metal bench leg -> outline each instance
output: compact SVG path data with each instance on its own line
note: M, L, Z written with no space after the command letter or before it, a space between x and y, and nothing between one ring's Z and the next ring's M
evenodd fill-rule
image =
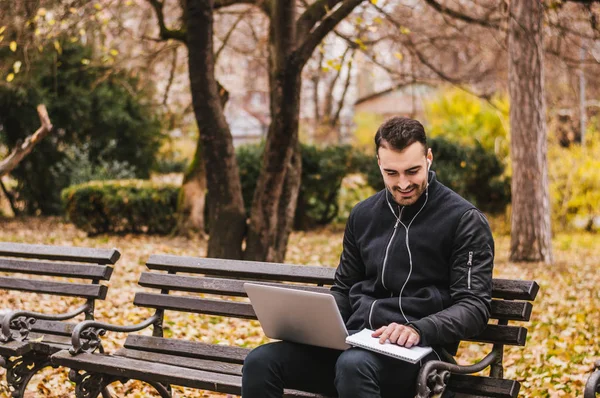
M75 396L78 398L97 398L101 393L103 398L111 398L112 396L106 387L115 381L119 380L119 378L107 375L83 372L84 373L79 373L79 371L73 369L69 371L69 379L75 383Z
M171 398L172 396L172 391L170 385L166 385L156 382L146 382L154 388L156 389L156 391L160 394L161 398Z
M6 368L6 377L8 385L13 389L11 396L14 398L23 398L27 386L33 376L40 370L44 368L53 366L50 362L49 358L45 355L38 355L34 353L19 357L3 358L2 366Z

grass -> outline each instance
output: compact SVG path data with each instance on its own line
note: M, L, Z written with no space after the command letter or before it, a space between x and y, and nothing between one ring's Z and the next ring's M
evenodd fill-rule
M522 382L520 397L569 397L580 396L595 359L600 358L600 271L600 235L582 233L566 234L559 233L553 239L555 263L551 265L531 263L513 263L508 260L510 237L505 234L495 236L496 246L495 277L530 279L536 280L542 288L535 303L531 322L526 325L529 329L526 347L510 347L505 351L506 377ZM123 253L111 280L108 297L96 307L99 320L120 324L131 324L139 322L149 315L150 311L133 307L132 303L135 292L140 289L136 284L139 275L145 268L144 264L149 255L155 253L196 256L205 256L206 242L198 239L156 236L101 236L90 238L70 225L57 218L30 218L26 219L0 219L0 241L5 241L97 247L116 247ZM167 314L168 327L164 334L205 342L252 347L267 341L257 322L184 314ZM285 262L298 264L336 266L339 258L343 229L337 226L316 231L292 233ZM79 304L69 299L61 300L21 293L0 291L0 308L28 308L47 312L74 307ZM30 384L31 396L63 397L72 396L74 389L63 370L46 370ZM152 396L152 388L132 380L124 386L118 384L113 387L116 396L139 397ZM490 347L485 345L462 344L458 360L462 363L470 363L485 355ZM107 351L113 351L123 343L126 335L109 332L105 338ZM198 397L215 395L176 387L177 396ZM494 231L506 231L501 221L493 220ZM2 396L8 396L5 388Z

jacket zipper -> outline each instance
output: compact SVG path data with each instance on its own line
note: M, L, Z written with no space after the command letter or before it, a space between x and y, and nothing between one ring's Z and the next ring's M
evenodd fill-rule
M471 251L469 251L468 256L468 260L467 264L468 268L468 281L467 279L468 285L468 289L471 290L471 278L472 266L473 252Z
M384 256L382 272L382 284L385 289L388 290L385 284L385 270L387 263L388 255L391 244L394 238L397 231L398 225L399 225L404 207L402 207L402 208L395 224L394 227L393 233L386 247L385 256Z
M372 314L374 306L374 305L377 301L378 300L374 300L371 305L371 307L369 313L369 317L368 321L369 323L370 329L373 329L372 320Z

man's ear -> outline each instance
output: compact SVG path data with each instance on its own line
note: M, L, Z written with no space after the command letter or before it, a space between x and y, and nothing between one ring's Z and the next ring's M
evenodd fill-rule
M430 164L433 162L433 154L431 148L428 148L426 157Z

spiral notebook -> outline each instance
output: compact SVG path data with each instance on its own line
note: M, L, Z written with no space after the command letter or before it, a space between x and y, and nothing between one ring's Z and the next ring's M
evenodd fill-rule
M379 343L379 338L372 337L373 330L367 329L363 329L363 330L346 338L346 343L350 344L350 345L370 350L399 359L415 364L432 351L432 347L421 347L417 346L408 348L393 344L387 341L383 344Z

